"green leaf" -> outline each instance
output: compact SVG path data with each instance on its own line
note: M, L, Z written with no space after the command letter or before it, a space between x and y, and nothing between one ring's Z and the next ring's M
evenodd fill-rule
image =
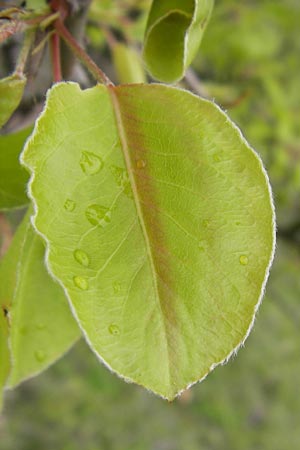
M0 80L0 128L5 124L16 109L21 101L26 83L26 76L13 75L8 77Z
M49 92L46 106L22 155L22 161L31 172L30 195L35 205L34 225L47 242L47 263L52 273L63 285L88 342L100 359L118 374L170 399L193 383L205 377L216 365L225 361L244 341L250 330L262 295L274 249L274 214L268 181L260 160L225 114L213 103L199 98L185 91L161 85L132 85L115 87L98 85L83 92L75 83L60 83Z
M119 82L123 84L132 83L141 83L146 82L146 75L139 56L136 50L127 46L122 43L117 43L112 46L114 66L118 77Z
M28 179L28 175L19 162L19 156L26 140L32 130L32 126L16 133L7 135L0 135L0 210L20 207L30 203L26 194L26 186Z
M35 234L30 222L30 210L18 229L10 248L0 265L0 301L5 304L9 314L10 330L10 346L12 365L8 384L11 388L24 380L37 374L46 368L64 353L65 353L78 337L78 327L71 314L68 304L61 287L52 280L46 270L44 263L45 250L41 238Z
M175 82L182 78L186 69L191 63L199 48L205 29L210 17L213 8L214 0L167 0L163 1L159 0L153 0L146 29L144 43L144 58L150 73L153 77L165 82Z
M7 380L9 374L11 362L10 364L10 358L8 338L9 329L8 322L6 306L3 303L3 299L0 299L1 306L0 315L0 414L1 412L3 400L2 397L2 390Z

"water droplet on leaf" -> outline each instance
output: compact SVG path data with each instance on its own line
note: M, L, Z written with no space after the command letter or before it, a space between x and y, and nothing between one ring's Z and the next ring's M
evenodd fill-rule
M95 226L99 225L102 227L104 227L111 222L111 211L106 207L100 205L94 204L89 206L88 207L85 212L86 217L91 224Z
M99 172L102 168L104 164L102 158L91 152L83 151L81 155L80 164L80 166L83 172L88 175L93 175Z
M146 166L146 162L143 160L141 159L137 161L136 165L138 169L141 169L145 167Z
M241 255L239 259L241 265L247 265L248 263L248 257L245 255Z
M76 203L72 200L71 199L67 199L64 204L64 209L69 212L75 211L74 210L76 206Z
M122 187L123 189L124 194L128 196L129 198L133 198L133 195L128 175L127 171L123 168L115 166L111 166L111 171L118 186Z
M120 282L114 282L113 285L113 289L115 294L119 294L121 292L122 288L122 286Z
M88 255L85 251L78 249L76 249L73 253L73 255L76 261L80 264L85 267L88 267L90 262L89 256Z
M119 335L120 334L120 330L118 326L115 324L111 324L108 328L110 334L114 335L115 336Z
M88 283L87 279L81 276L74 276L73 279L74 285L80 289L83 290L87 290L89 286L88 287Z
M39 362L43 362L45 360L46 356L45 352L42 350L36 350L34 354L37 361Z

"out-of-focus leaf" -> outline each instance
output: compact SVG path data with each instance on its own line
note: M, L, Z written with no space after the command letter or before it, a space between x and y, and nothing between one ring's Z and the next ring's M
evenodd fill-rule
M116 43L112 48L114 65L118 78L119 82L123 84L136 83L142 83L146 81L145 71L143 67L142 62L136 50L127 46L122 43Z
M32 126L16 133L5 135L0 135L0 210L20 207L26 205L29 201L26 192L26 186L29 176L19 162L19 156L26 140L32 130Z
M165 82L174 82L183 77L186 69L191 63L197 52L205 29L210 17L213 8L214 0L188 0L184 1L180 0L153 0L149 15L148 21L145 34L144 47L144 58L150 72L153 77Z
M2 400L2 391L8 377L10 368L10 358L8 338L9 330L8 320L5 299L0 298L0 307L1 305L0 314L0 414L1 412L3 398Z
M189 385L201 379L219 363L225 360L244 340L251 327L267 276L274 245L274 217L268 181L259 159L226 115L213 103L199 98L185 91L161 85L134 85L107 87L100 85L82 92L75 83L60 83L49 92L46 107L22 155L22 160L31 172L30 195L35 204L35 226L47 243L49 269L65 288L88 342L101 359L120 375L171 399Z
M6 78L0 80L0 128L6 123L18 106L22 98L26 82L26 77L14 74Z
M78 337L79 333L78 327L70 311L67 300L61 287L53 281L47 272L44 263L44 246L40 238L33 230L30 221L30 210L18 229L11 246L0 265L0 298L1 304L5 304L8 314L10 325L9 345L11 353L12 364L8 384L11 387L30 377L34 376L46 368L64 353L65 353Z

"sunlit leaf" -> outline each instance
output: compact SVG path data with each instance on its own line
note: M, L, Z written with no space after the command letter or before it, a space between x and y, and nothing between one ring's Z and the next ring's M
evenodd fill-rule
M4 78L0 80L0 128L6 123L18 106L22 98L26 82L25 76L19 76L14 74L14 75Z
M251 327L267 276L274 245L274 215L268 181L260 160L225 114L213 103L199 98L185 91L161 85L130 85L113 88L100 85L82 92L75 83L60 83L48 93L47 105L22 155L22 160L31 172L30 193L36 209L34 225L48 243L47 263L52 273L63 285L87 340L97 355L118 374L170 399L191 384L205 377L215 366L228 358L243 342Z
M26 205L29 201L26 192L26 186L28 179L28 175L19 162L19 156L24 145L25 141L33 129L30 127L16 133L5 135L0 135L0 210L19 207Z
M186 69L190 64L195 56L201 43L202 37L211 14L214 2L213 0L163 0L153 0L149 15L148 21L145 34L144 47L144 58L148 68L153 77L166 82L174 82L182 78Z
M36 375L47 367L70 348L79 335L78 327L70 312L67 300L64 295L62 288L52 280L46 270L44 263L44 246L40 238L33 230L29 220L30 212L28 212L18 230L7 254L0 265L0 302L6 306L10 328L10 346L12 365L8 386L14 386L29 377Z

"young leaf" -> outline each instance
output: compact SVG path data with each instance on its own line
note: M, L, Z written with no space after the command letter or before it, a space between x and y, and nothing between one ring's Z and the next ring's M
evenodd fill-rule
M31 172L30 195L35 205L34 225L47 242L47 263L51 271L64 288L88 342L99 358L120 375L171 399L191 384L203 378L218 364L225 361L244 341L249 332L262 295L274 249L274 214L268 181L260 160L225 114L213 103L199 98L185 91L161 85L131 85L115 87L98 85L83 92L75 83L60 83L49 91L46 106L22 155L22 161Z
M0 128L6 123L18 106L22 98L26 82L25 76L20 76L15 74L0 80Z
M146 78L145 71L143 67L139 56L135 49L129 47L122 43L115 43L112 48L114 65L115 67L119 82L123 84L132 83L141 83L146 82Z
M20 207L26 205L29 201L26 192L26 186L28 179L28 175L24 169L20 164L19 160L19 156L24 145L25 141L33 129L30 127L16 133L7 135L0 135L0 210Z
M64 353L72 345L79 335L78 327L71 314L66 299L60 286L51 279L44 265L44 246L39 236L33 230L30 221L30 210L25 217L16 234L9 250L0 265L0 300L6 307L10 324L10 336L9 336L12 365L8 383L11 388L27 378L37 374L46 368Z
M210 17L213 8L214 0L188 0L184 1L180 0L153 0L146 28L144 43L144 59L152 76L162 81L171 83L177 81L183 77L186 69L191 63L197 52L201 42L203 34Z

